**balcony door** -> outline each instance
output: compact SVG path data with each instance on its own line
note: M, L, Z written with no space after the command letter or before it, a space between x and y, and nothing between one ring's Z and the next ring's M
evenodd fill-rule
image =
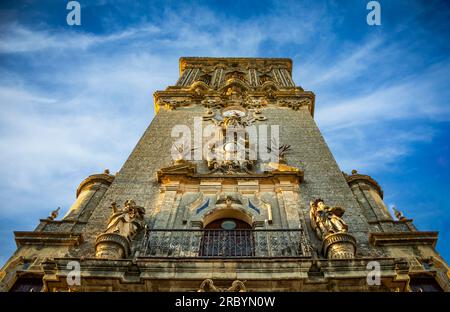
M222 218L209 223L204 229L201 245L200 256L207 257L247 257L254 256L254 243L252 229L250 225L243 221L231 218Z

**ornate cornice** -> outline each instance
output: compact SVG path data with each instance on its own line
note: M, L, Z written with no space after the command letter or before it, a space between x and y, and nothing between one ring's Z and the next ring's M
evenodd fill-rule
M304 177L304 173L301 169L295 168L296 170L289 171L275 170L258 173L244 173L226 174L206 173L202 174L197 172L197 165L186 161L179 164L163 168L157 171L157 181L162 184L167 178L184 179L219 179L256 179L254 178L262 179L266 178L267 179L285 177L292 177L300 183L303 182Z
M214 106L227 107L232 102L239 102L241 106L248 102L264 100L270 105L281 107L286 107L297 110L306 106L313 117L315 96L313 92L306 91L292 81L292 60L284 58L219 58L197 57L182 57L180 61L180 78L176 85L167 87L164 91L155 91L154 96L154 103L156 113L161 108L171 110L192 105L201 105L205 103L215 102Z
M227 69L240 68L257 68L259 67L264 68L275 67L279 67L287 69L290 75L292 74L292 60L288 58L255 58L233 57L224 58L204 57L181 57L179 60L180 77L184 70L189 67L199 67L201 66L215 68L215 67Z
M209 89L202 94L196 94L192 89L169 89L164 91L156 91L154 94L154 101L155 111L158 112L161 108L165 108L168 110L173 110L194 105L204 105L204 100L207 100L210 104L214 102L214 106L226 107L228 105L236 105L232 102L225 98L221 92ZM302 91L298 89L288 91L282 90L274 91L270 92L271 99L267 106L280 107L285 107L297 110L303 107L307 108L311 115L314 116L315 104L315 96L313 92L307 91ZM259 90L250 90L244 92L245 99L241 102L251 101L252 98L259 99L269 96L267 92Z
M408 263L400 264L396 258L384 258L322 259L284 258L275 261L269 258L245 258L237 260L228 258L208 259L195 257L189 258L147 258L138 257L134 260L128 259L61 258L47 259L42 265L45 274L44 281L47 288L53 291L68 290L67 277L71 272L67 264L71 261L80 261L82 282L79 291L96 291L108 289L119 291L128 289L132 285L137 289L144 291L155 290L155 284L159 291L173 291L173 280L182 281L176 285L178 291L195 291L206 276L210 276L212 270L218 275L229 276L229 266L238 263L241 268L247 268L240 273L240 278L245 281L249 289L258 289L262 283L274 284L273 273L282 274L289 277L282 284L291 283L287 286L275 288L279 290L287 289L294 290L296 284L302 284L302 290L316 291L318 284L326 286L329 280L341 280L347 284L350 277L354 281L360 280L365 286L367 278L367 267L371 261L378 261L381 269L380 276L383 288L406 290L408 280ZM322 274L323 278L311 277L309 271L313 264L317 266ZM254 279L255 272L258 272L259 279ZM360 290L360 286L356 284L353 289Z
M396 245L414 245L421 244L430 245L434 248L436 244L438 237L438 232L392 232L370 233L369 236L369 242L375 246Z
M83 238L81 233L63 232L48 232L26 231L15 231L14 234L16 243L18 247L25 245L57 245L72 246L76 246L83 242Z
M168 167L162 168L161 169L157 171L157 180L160 184L166 177L171 176L183 176L192 177L196 174L197 170L197 168L196 164L190 163L191 162L181 160L179 163Z

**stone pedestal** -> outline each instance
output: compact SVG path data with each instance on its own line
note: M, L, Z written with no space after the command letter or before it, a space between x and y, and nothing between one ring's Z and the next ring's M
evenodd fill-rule
M349 259L354 258L356 251L356 241L354 237L346 233L336 233L334 234L327 235L323 241L322 247L322 251L326 258L331 259Z
M127 238L119 234L113 233L103 233L97 237L95 246L96 252L96 257L106 259L121 259L125 258L129 255L130 251L130 244Z

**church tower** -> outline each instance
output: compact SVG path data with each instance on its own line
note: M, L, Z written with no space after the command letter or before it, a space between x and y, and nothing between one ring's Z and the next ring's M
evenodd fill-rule
M292 79L292 61L288 59L266 58L208 58L184 57L179 60L180 77L175 85L154 93L155 116L120 171L113 175L108 171L87 177L76 190L76 199L64 217L58 219L56 212L46 219L42 219L34 232L14 232L18 248L1 271L0 289L6 291L335 291L450 291L448 266L435 249L438 233L418 231L411 220L397 211L393 217L383 201L383 190L372 177L354 171L348 174L341 172L314 120L315 94L295 85Z

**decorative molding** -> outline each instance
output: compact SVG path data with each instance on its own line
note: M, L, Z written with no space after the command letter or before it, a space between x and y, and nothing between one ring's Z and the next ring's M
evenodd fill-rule
M202 57L181 57L179 60L180 77L186 68L197 68L201 67L207 71L212 71L215 67L231 69L246 68L259 68L278 67L287 69L289 75L292 75L292 60L288 58L224 58Z
M238 103L247 108L253 109L254 108L283 107L289 108L295 110L306 108L312 116L314 115L315 97L314 93L297 89L289 90L279 90L275 88L273 83L266 83L258 88L249 89L241 88L238 92L236 87L241 85L235 81L227 84L224 89L214 90L197 87L193 89L170 89L170 87L164 91L156 91L154 94L154 104L156 113L162 108L171 111L184 107L188 107L192 105L202 105L207 108L223 108Z
M172 110L193 105L207 105L207 108L218 107L225 107L238 101L240 105L250 108L258 108L260 104L252 103L251 99L260 99L268 104L280 107L284 106L295 110L307 108L313 117L314 111L314 103L315 97L314 93L295 85L292 79L292 60L279 58L214 58L189 57L180 59L180 77L175 86L170 86L163 91L155 91L154 96L154 103L156 113L161 109ZM210 103L211 98L215 99L215 104Z
M438 237L438 232L418 232L389 232L373 233L369 233L369 241L372 245L377 246L400 245L404 246L407 245L418 245L422 244L426 245L430 245L434 248L436 244Z
M163 168L157 171L157 182L162 183L166 177L175 176L181 176L192 177L196 174L197 170L197 165L187 161L182 161L177 164Z
M135 291L191 291L199 288L202 281L214 271L214 280L220 287L229 285L238 277L229 275L229 266L236 264L236 259L212 259L184 258L182 262L179 258L138 258L125 260L126 259L115 260L92 258L61 258L49 259L42 264L45 272L44 283L49 291L68 290L67 277L70 272L66 265L71 261L79 261L81 265L81 291L109 290L122 291L127 290L132 286ZM271 288L271 291L317 291L319 286L323 285L322 291L327 291L327 281L333 280L342 281L343 289L356 291L361 290L361 285L366 285L367 275L367 266L370 261L378 261L381 269L380 275L381 286L373 286L373 289L405 289L409 280L408 275L408 262L402 263L394 258L376 257L372 258L338 259L319 259L283 258L276 261L269 258L247 258L239 259L240 272L238 278L244 282L247 290L255 290L259 288ZM314 262L321 272L319 277L309 273ZM275 282L271 276L276 273L286 277ZM130 268L140 275L129 275ZM347 285L349 278L360 283L353 283ZM183 281L174 285L173 280Z
M17 246L20 247L24 245L42 245L73 246L77 246L84 241L81 233L63 232L47 232L25 231L15 231L14 233Z

